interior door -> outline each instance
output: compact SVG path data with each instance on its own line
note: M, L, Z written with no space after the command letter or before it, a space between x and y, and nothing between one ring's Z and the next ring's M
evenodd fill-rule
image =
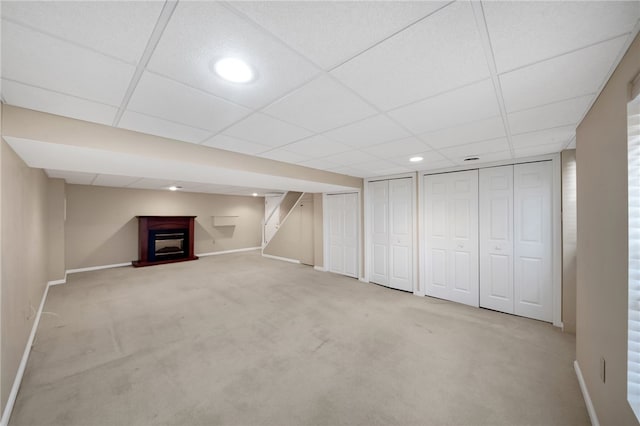
M513 228L513 201L514 197L513 176L513 165L481 169L479 173L479 226L480 248L480 306L507 313L514 314Z
M389 181L389 248L390 252L389 269L389 286L398 289L406 291L413 291L412 268L413 221L412 190L412 181L409 177L402 179L394 179Z
M359 276L358 239L360 223L359 208L359 198L358 193L351 193L347 194L343 194L344 198L344 266L344 274L356 278Z
M514 280L515 314L549 322L553 320L552 301L552 224L551 220L552 204L552 166L551 161L520 164L514 166L514 218L515 232L514 251L515 259Z
M389 209L389 196L388 191L389 183L386 181L377 181L369 183L371 198L370 210L372 214L371 223L371 233L372 245L371 250L370 281L378 284L389 285L389 217L388 213Z
M328 220L329 248L328 271L358 278L358 228L359 224L358 217L358 193L349 193L347 194L332 194L326 196L327 204Z
M426 269L425 288L427 295L441 298L478 307L479 303L478 252L478 170L467 171L425 176Z

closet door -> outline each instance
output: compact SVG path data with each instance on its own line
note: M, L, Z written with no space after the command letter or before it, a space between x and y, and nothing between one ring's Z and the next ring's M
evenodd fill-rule
M468 171L426 176L425 181L426 263L426 294L477 307L479 302L478 257L478 170Z
M552 303L552 223L551 219L552 205L552 165L550 160L536 163L518 164L514 166L515 236L514 252L515 256L514 286L515 306L515 314L549 322L553 320Z
M513 178L513 165L481 169L479 173L479 226L480 248L480 306L486 308L513 314L514 310L513 231L514 227L513 218L513 201L514 197Z
M412 189L412 182L410 178L404 179L395 179L389 181L389 250L390 254L389 265L389 286L398 289L408 291L413 291L412 268L412 236L413 232L412 215L413 210L411 193Z
M344 198L344 274L356 278L359 276L358 263L358 229L360 225L359 214L360 210L358 206L359 200L358 193L352 193L348 194L343 194Z
M388 213L389 207L388 181L378 181L369 183L370 194L371 198L370 210L371 214L371 237L372 241L371 252L371 274L370 281L380 284L389 285L389 217Z
M329 239L328 244L329 248L328 271L336 273L358 278L358 259L357 255L358 249L358 193L350 193L348 194L334 194L326 196L328 220L328 235Z

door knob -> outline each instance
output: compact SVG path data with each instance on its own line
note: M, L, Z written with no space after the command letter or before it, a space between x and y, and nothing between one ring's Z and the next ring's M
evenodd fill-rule
M495 250L500 251L501 251L501 247L500 246L496 246L495 249Z

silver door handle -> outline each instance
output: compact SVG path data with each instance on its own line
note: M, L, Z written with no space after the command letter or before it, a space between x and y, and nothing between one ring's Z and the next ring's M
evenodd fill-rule
M496 245L495 250L500 251L502 250L501 247L497 246Z

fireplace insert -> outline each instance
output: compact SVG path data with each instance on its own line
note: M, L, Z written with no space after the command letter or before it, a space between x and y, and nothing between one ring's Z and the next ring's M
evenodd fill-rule
M149 230L149 247L148 251L149 261L156 261L177 259L189 257L188 249L189 245L189 234L188 229L177 229L173 230Z

